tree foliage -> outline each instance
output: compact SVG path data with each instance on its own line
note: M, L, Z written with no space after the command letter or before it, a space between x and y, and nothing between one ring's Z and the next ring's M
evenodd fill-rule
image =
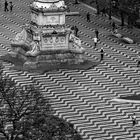
M15 83L8 78L3 75L2 65L1 67L0 65L0 133L8 140L18 140L20 136L24 140L67 140L65 139L69 137L70 134L71 140L80 140L81 138L73 128L73 125L53 115L53 112L48 100L47 100L35 86L31 85L23 87L17 87Z

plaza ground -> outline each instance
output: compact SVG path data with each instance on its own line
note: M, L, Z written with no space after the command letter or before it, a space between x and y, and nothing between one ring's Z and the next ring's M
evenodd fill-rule
M129 29L126 27L122 28L118 25L118 32L135 40L137 42L133 44L128 44L119 41L119 39L111 37L111 27L110 22L107 17L97 16L95 11L83 4L73 5L74 1L67 0L66 5L67 3L71 11L79 11L81 16L68 16L66 19L67 26L77 25L79 29L79 35L83 45L86 50L86 56L93 61L100 61L100 50L102 46L105 52L104 59L99 65L88 70L59 70L55 72L41 74L24 71L11 70L12 64L4 62L4 74L15 81L18 85L22 86L33 83L41 90L44 95L50 98L52 106L55 111L55 115L56 115L74 124L75 127L85 140L104 140L108 139L115 140L137 140L140 136L139 130L140 126L138 125L133 130L130 116L134 111L136 114L138 122L140 119L139 104L133 103L123 103L112 101L113 98L117 98L134 95L139 95L140 87L139 85L140 81L140 72L139 68L136 68L140 47L139 30L135 28ZM10 46L11 40L17 33L21 31L22 24L30 22L30 11L28 6L33 0L13 0L14 8L12 13L6 13L1 10L0 35L0 54L3 55L10 51ZM100 40L98 43L97 47L94 47L93 39L95 35L94 31L96 27L99 31L99 36ZM86 13L88 12L92 13L90 23L86 23ZM121 24L115 20L116 24Z

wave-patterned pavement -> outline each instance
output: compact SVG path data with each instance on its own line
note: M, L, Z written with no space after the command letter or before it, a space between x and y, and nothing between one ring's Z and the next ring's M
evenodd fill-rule
M96 21L92 20L95 25L100 28L102 37L98 48L94 48L93 45L92 26L89 27L86 22L84 24L80 17L76 17L77 21L75 21L75 17L67 17L70 25L81 22L80 29L81 27L80 36L82 39L83 45L87 50L86 54L89 58L93 60L98 61L100 57L99 49L103 45L105 49L105 60L96 67L86 71L80 70L69 71L65 70L60 70L56 72L52 72L43 74L31 73L20 71L13 70L9 69L12 65L7 63L3 63L5 67L3 72L20 86L33 83L40 88L46 97L50 98L51 103L56 115L74 124L74 127L78 130L85 140L138 140L140 137L140 128L138 124L134 130L132 127L132 123L129 115L135 112L139 122L139 108L139 104L131 103L118 103L112 100L113 98L118 97L122 95L126 95L139 94L140 89L139 85L140 81L139 76L139 69L131 68L135 66L133 63L136 59L134 55L137 55L138 48L128 45L122 45L117 42L115 44L114 40L109 39L107 35L109 31L108 27L104 28L100 24L101 20L96 17ZM0 24L0 55L5 54L10 51L10 43L11 39L17 32L21 31L21 23L29 22L29 9L27 6L33 1L29 0L24 1L20 0L13 0L14 6L14 10L10 15L1 11L1 17L2 21ZM80 8L86 9L87 8L79 5L79 9ZM74 6L72 4L70 8L74 10Z

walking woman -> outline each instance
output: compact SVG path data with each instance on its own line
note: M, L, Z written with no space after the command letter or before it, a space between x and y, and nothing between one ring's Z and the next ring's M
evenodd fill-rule
M136 116L134 112L133 115L130 116L132 121L132 123L133 129L137 123Z

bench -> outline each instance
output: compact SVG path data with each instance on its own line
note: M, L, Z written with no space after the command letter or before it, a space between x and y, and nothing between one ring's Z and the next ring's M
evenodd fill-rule
M80 16L80 13L78 12L66 12L66 16Z
M131 38L125 37L123 37L122 40L130 44L133 44L134 42Z

